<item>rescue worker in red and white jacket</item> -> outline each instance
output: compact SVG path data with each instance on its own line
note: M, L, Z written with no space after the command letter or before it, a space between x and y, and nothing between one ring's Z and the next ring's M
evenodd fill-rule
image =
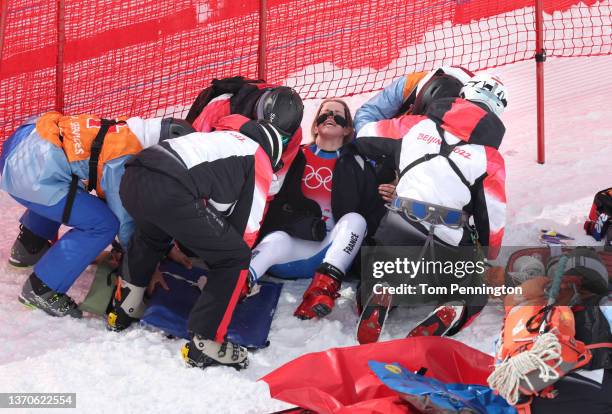
M488 256L492 259L497 257L504 233L506 204L504 160L498 150L505 132L505 128L500 118L507 104L505 87L498 79L485 73L474 77L465 84L460 93L461 98L444 98L433 101L429 106L425 115L409 115L367 124L359 131L356 143L360 153L372 158L383 156L394 157L400 178L396 189L398 196L414 199L468 212L473 218L481 245L488 246ZM440 226L435 229L435 236L445 243L456 246L468 235L464 228L456 229ZM450 147L448 156L441 154L443 144Z
M428 103L424 115L407 115L397 118L370 123L361 128L355 143L360 153L375 160L385 157L393 160L395 170L399 172L399 181L396 188L397 196L392 205L415 202L460 211L473 222L476 234L466 225L451 226L441 225L432 226L434 243L449 246L473 245L473 236L477 235L479 243L490 259L496 258L502 243L506 218L505 167L503 158L498 149L506 130L500 118L507 105L506 88L499 79L488 74L479 74L467 81L459 91L459 97L443 97ZM381 245L410 246L423 246L432 227L425 216L422 220L409 220L409 215L391 211L383 218L375 238ZM452 335L468 324L481 310L483 306L439 306L408 335Z

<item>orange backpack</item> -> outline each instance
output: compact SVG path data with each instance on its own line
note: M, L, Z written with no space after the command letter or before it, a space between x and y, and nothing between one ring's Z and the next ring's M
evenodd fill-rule
M65 116L58 112L48 112L41 116L36 124L37 133L43 139L63 149L69 162L89 160L89 176L88 191L96 189L96 193L103 199L104 195L100 187L104 163L108 161L126 155L132 155L142 151L142 145L136 136L129 128L126 123L127 118L123 117L113 120L102 119L94 115L85 114L70 116Z
M519 412L529 412L528 407L533 396L552 396L553 384L567 374L588 364L591 359L591 354L587 345L575 339L575 329L573 312L569 306L530 306L507 307L501 346L496 356L500 362L488 379L489 385L505 398L511 405L515 405Z
M590 349L608 347L612 347L611 343L600 343L589 345L575 339L576 334L574 314L570 305L584 281L581 276L573 275L575 268L565 274L567 260L571 261L569 253L559 259L559 269L552 279L546 276L533 277L520 285L524 293L519 296L506 296L505 301L506 314L496 357L498 361L493 372L488 379L489 386L495 390L517 409L519 414L530 413L530 404L534 396L554 398L553 384L567 374L588 364L592 357ZM547 299L544 294L547 287L549 291Z

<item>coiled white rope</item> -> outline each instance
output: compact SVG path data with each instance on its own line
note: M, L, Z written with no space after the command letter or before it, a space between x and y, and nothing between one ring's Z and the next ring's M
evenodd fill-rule
M546 273L544 264L539 258L532 256L521 256L515 260L512 267L513 271L508 272L508 275L516 282L520 284L536 276L545 275Z
M505 360L501 363L497 365L493 373L487 379L489 386L505 398L510 405L516 405L520 397L520 386L523 380L533 392L535 390L528 376L537 370L539 378L544 382L560 379L559 373L554 369L561 364L561 345L556 335L552 332L548 332L537 337L532 348ZM550 365L545 362L558 360L556 364Z

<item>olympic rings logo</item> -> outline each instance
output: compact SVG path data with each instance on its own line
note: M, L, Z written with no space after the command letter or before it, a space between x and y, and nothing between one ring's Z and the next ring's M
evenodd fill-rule
M316 189L322 186L326 190L331 192L331 184L333 176L332 170L327 167L320 167L316 172L313 167L309 165L305 165L306 173L303 179L304 185L309 189Z

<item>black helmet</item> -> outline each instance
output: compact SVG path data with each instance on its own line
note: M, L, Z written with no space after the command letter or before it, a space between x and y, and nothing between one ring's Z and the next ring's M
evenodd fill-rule
M459 97L459 94L463 86L462 82L452 76L445 74L437 74L433 76L422 86L417 94L412 112L412 114L419 115L425 114L430 104L435 100L440 98Z
M300 126L302 120L304 107L300 97L292 88L282 86L266 90L260 97L255 106L255 119L260 120L268 121L285 135L292 136Z
M178 137L192 133L196 131L190 123L184 120L176 118L163 118L161 121L160 138L160 142L169 139Z

